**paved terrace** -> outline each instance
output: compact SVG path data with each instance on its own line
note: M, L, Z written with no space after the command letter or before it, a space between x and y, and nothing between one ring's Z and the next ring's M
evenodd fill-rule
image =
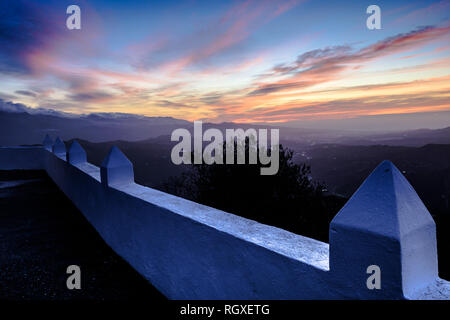
M165 298L137 272L108 246L72 203L51 180L44 171L0 171L0 300L71 300L75 299L104 300L130 300L143 299L156 302ZM82 290L68 290L66 286L66 268L73 263L81 268Z

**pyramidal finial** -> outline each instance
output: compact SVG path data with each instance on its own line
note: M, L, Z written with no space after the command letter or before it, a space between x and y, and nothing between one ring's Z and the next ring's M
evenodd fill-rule
M363 272L362 277L366 277L365 271L368 266L375 265L380 267L386 290L390 289L393 294L397 289L401 291L403 296L407 296L434 280L437 276L437 258L435 224L430 214L413 188L407 180L390 161L383 161L369 176L335 217L330 224L330 267L338 272L342 272L355 279ZM402 285L398 288L388 288L391 283L394 287L395 283ZM373 294L381 294L380 290L374 290ZM367 290L364 280L362 290Z
M52 151L53 141L47 133L43 141L43 145L46 150L51 151Z
M358 228L370 230L371 232L388 237L399 238L407 234L423 224L434 223L433 219L414 189L398 169L389 161L383 161L369 176L333 220L333 224L339 224L344 225L348 228Z
M122 184L130 183L134 182L134 175L133 166L129 159L114 145L110 150L107 156L103 161L101 165L101 180L104 185L111 186Z
M66 159L66 147L63 141L58 137L57 137L54 143L52 148L52 152L59 157Z
M84 163L87 162L87 156L85 151L79 143L75 140L74 140L69 148L68 152L67 153L67 159L69 163L74 164Z

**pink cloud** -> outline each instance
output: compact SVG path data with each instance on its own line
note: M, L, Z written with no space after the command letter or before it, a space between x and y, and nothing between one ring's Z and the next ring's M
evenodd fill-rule
M352 69L356 65L361 64L390 55L418 48L443 36L448 36L450 32L450 27L426 27L407 33L388 38L363 48L355 52L349 47L345 46L331 47L307 52L299 56L295 62L288 65L279 65L274 67L271 74L267 75L268 80L273 76L278 76L283 75L288 77L274 82L263 82L257 83L255 88L249 95L263 95L295 88L304 88L313 86L317 84L339 79L344 71Z
M161 69L174 73L181 71L188 66L209 58L214 55L222 52L238 44L249 37L255 30L304 1L296 0L281 3L264 0L260 1L248 0L234 5L217 20L207 28L207 34L201 34L196 38L212 38L210 40L186 54L171 61L164 63L161 67Z

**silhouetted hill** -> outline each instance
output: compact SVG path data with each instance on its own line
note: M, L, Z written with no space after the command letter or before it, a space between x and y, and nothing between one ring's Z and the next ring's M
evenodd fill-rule
M422 129L390 133L376 134L368 134L357 137L345 137L338 142L342 144L363 145L374 145L378 144L396 146L422 146L428 144L450 144L450 127L439 129Z
M331 192L343 195L347 197L353 194L370 172L383 160L391 160L405 175L432 213L445 212L450 213L449 203L450 195L450 145L431 144L420 147L387 146L383 145L367 146L321 145L296 150L295 162L305 162L311 165L313 178L325 182Z

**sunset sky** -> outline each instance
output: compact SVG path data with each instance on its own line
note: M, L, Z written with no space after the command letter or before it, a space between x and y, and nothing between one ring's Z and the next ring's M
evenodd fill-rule
M414 115L418 120L422 115L429 123L450 121L450 1L263 1L60 1L7 1L0 3L0 99L30 106L75 113L108 112L134 113L150 116L168 116L189 120L282 123L299 124L314 120L333 120L382 115ZM381 9L382 30L368 30L366 26L366 7L376 3ZM67 30L66 25L66 7L75 3L81 7L81 30Z

